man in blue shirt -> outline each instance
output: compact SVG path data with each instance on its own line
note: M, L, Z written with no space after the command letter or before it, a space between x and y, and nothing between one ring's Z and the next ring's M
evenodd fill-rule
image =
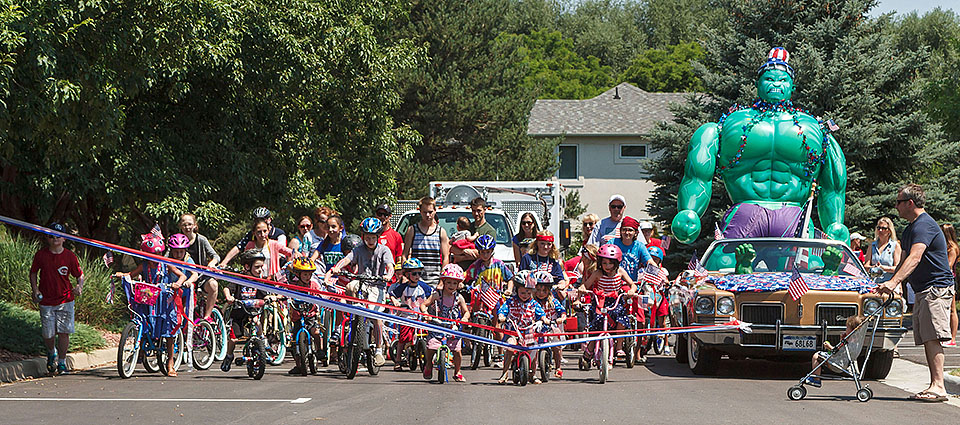
M945 238L937 223L924 211L925 195L920 185L909 184L898 192L895 206L900 216L910 222L904 231L901 240L902 249L909 253L896 269L893 277L877 289L883 293L891 293L906 279L916 293L913 321L915 343L924 347L931 378L928 388L912 396L911 399L936 402L947 400L943 374L944 354L941 342L950 340L950 310L953 306L954 290L952 273L948 265L947 246Z

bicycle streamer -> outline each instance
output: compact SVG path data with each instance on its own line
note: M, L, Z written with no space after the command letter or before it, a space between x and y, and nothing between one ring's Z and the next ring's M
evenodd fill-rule
M517 332L456 320L442 318L419 312L347 296L298 286L288 285L196 264L190 264L174 259L151 254L138 250L93 239L72 235L0 215L0 222L44 234L59 237L93 247L115 252L119 252L149 261L161 263L196 272L203 275L242 285L335 310L427 330L513 350L528 351L587 342L595 340L701 332L722 331L737 329L746 333L750 333L750 324L733 320L724 324L695 327L662 328L655 332L633 332L601 337L597 336L587 337L530 346L508 344L498 340L479 337L475 335L457 330L386 313L346 303L344 301L386 308L390 311L400 311L437 319L462 325L482 328L518 337ZM556 334L536 334L553 336L582 335L586 332ZM333 297L342 301L333 301Z

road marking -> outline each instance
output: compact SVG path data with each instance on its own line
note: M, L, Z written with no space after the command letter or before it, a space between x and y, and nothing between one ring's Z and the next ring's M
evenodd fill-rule
M0 397L0 401L60 401L107 402L175 402L179 403L192 402L225 403L254 402L284 403L297 404L303 404L311 400L311 398L298 398L293 400L285 399L167 399L145 398L59 398L37 397Z

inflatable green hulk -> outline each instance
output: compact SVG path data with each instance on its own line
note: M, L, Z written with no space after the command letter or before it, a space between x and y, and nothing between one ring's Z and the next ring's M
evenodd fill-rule
M734 204L725 214L721 230L724 238L768 237L793 237L803 221L802 207L810 195L812 183L816 182L819 190L817 205L821 227L831 239L847 241L850 233L843 223L845 206L846 168L844 155L830 132L838 128L830 121L825 122L794 106L790 100L794 91L793 70L788 64L788 52L781 47L774 47L758 71L757 91L759 98L750 107L735 105L716 123L708 123L701 126L692 137L678 196L678 213L672 221L672 230L677 240L691 244L701 232L700 217L705 211L711 198L713 173L719 173Z

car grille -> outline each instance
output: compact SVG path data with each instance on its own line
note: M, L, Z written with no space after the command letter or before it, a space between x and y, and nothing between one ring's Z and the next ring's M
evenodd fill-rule
M817 311L816 322L819 326L824 321L826 321L828 326L845 326L847 318L858 314L858 307L855 305L833 304L817 304Z
M778 303L766 303L764 304L741 304L740 309L740 321L755 324L775 325L778 320L783 321L783 305Z
M886 319L886 318L881 321L881 327L892 328L898 328L902 326L900 318L896 318Z

